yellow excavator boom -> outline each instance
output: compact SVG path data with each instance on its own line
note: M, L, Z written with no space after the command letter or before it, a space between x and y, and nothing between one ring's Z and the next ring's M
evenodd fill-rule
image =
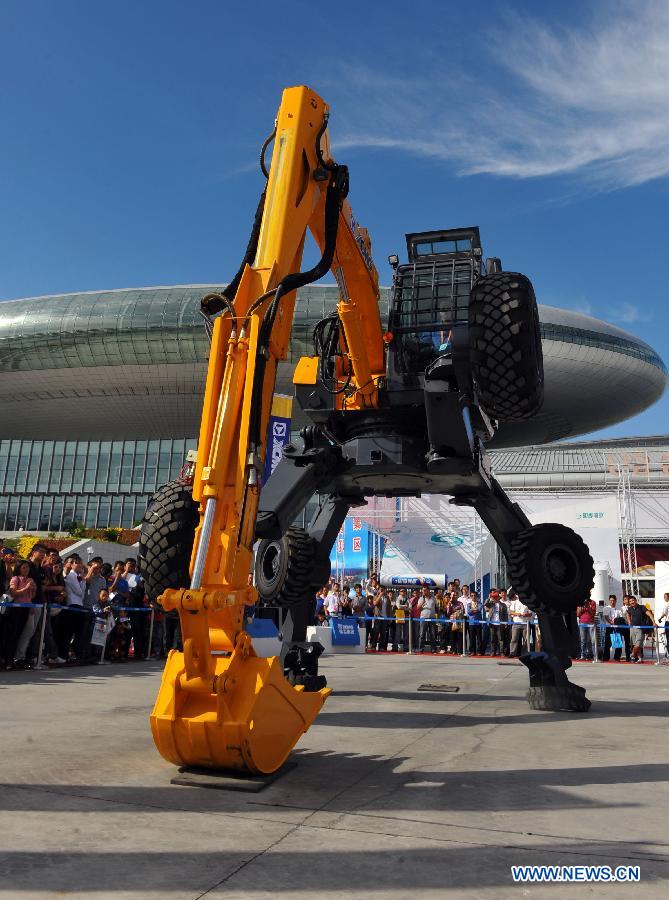
M305 692L302 686L291 686L284 677L280 658L257 658L249 635L243 630L243 609L258 598L250 582L256 521L267 430L278 362L287 356L297 289L332 270L340 289L339 314L343 328L342 351L347 371L346 408L368 408L378 405L378 384L385 374L384 346L378 304L378 279L366 231L356 223L346 199L348 171L331 160L327 130L328 107L314 91L302 86L285 89L277 118L272 156L254 262L245 266L234 295L214 321L192 497L200 503L200 521L195 535L189 588L166 590L160 600L165 609L179 611L184 652L170 651L150 723L158 751L173 764L269 773L280 767L299 738L313 722L330 691ZM322 251L322 260L311 272L299 273L307 230L311 231ZM302 360L297 372L314 369L313 360Z

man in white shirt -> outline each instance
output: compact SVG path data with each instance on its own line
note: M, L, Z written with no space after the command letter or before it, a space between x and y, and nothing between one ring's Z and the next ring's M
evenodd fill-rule
M605 625L605 630L604 649L602 659L607 662L610 660L611 640L611 634L621 634L616 627L616 620L620 618L621 613L617 606L617 598L615 594L609 595L608 605L603 608L602 613L602 619ZM620 661L622 653L622 647L614 647L614 661Z
M74 638L73 648L75 652L80 649L82 633L87 623L87 617L84 613L84 600L87 588L87 583L85 579L86 568L79 558L73 562L71 567L64 579L67 602L67 607L60 612L56 619L56 641L58 649L58 655L65 660L69 660L70 644ZM84 661L81 655L77 656L78 661Z
M629 608L629 596L625 594L623 595L622 606L620 612L620 620L617 624L625 626L621 629L624 641L626 661L631 663L631 652L630 629L627 625L627 615Z
M527 625L532 616L531 612L528 608L520 599L515 591L510 590L508 593L510 600L508 604L509 618L511 622L511 636L510 657L519 657L523 651L523 646L526 642Z
M466 615L469 615L471 598L470 594L470 590L469 586L465 585L461 588L461 593L458 599L463 605Z
M324 604L324 608L329 618L339 615L341 606L342 596L339 584L335 583L331 592L327 596Z
M432 646L432 654L436 653L436 629L434 621L436 617L436 605L434 596L431 592L428 587L424 586L421 592L421 596L418 602L419 616L419 631L418 652L422 653L425 649L425 643L429 640Z
M665 639L665 655L669 660L669 592L664 593L664 606L661 614L658 619L658 625L663 619L665 623L664 631Z

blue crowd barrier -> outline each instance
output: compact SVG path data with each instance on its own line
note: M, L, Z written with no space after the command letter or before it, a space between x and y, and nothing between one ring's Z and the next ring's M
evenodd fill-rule
M41 609L45 607L52 609L66 609L84 612L94 612L93 608L77 605L67 605L51 603L19 603L11 601L0 601L0 606L20 608L24 609L29 608L37 608ZM152 607L115 607L111 606L117 611L134 611L150 613Z
M456 619L443 617L423 619L406 615L404 619L395 617L359 615L353 614L347 617L367 621L383 621L405 623L409 621L426 622L441 624L450 623L483 624L495 626L529 625L539 625L538 618L527 619L519 623L510 621L500 622L491 622L486 619L478 619L472 620L467 617ZM591 624L583 623L578 623L579 627L584 629L596 627L600 629L613 628L629 629L633 628L650 629L656 628L665 629L665 625L647 625L643 626L623 625L610 625L606 623L600 622ZM341 618L340 613L334 615Z

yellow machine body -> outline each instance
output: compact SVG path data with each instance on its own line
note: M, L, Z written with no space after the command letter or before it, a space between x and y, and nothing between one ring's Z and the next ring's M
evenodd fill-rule
M255 603L258 594L248 581L253 561L254 532L267 430L278 362L287 357L296 293L284 295L272 331L262 383L260 423L261 445L251 446L249 441L259 330L274 289L287 274L299 271L308 228L323 250L325 197L328 185L321 162L330 159L326 103L308 87L285 89L276 123L276 134L255 263L245 268L234 299L234 318L220 314L214 323L192 495L200 505L200 523L196 531L191 568L192 576L201 540L200 570L192 588L166 591L160 599L164 609L179 611L184 652L170 651L151 719L152 734L159 752L173 764L269 773L280 767L301 735L309 728L330 692L328 688L309 693L285 680L279 658L259 659L243 626L243 606ZM367 233L355 221L346 200L341 206L333 271L340 287L340 310L352 387L347 393L347 408L374 407L378 401L377 385L385 370L384 349L378 303L378 277L372 261ZM315 376L315 361L305 357L297 368L307 378Z

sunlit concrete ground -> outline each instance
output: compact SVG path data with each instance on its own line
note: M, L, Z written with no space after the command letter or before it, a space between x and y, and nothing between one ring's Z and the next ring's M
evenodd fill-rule
M524 701L527 676L519 666L443 657L339 656L322 661L335 692L294 755L298 766L258 795L170 786L174 769L155 753L147 720L161 672L156 663L0 675L1 744L0 763L0 897L5 898L128 898L393 897L660 897L669 888L669 667L579 665L571 677L587 687L594 709L586 716L531 712ZM509 872L511 863L641 865L641 885L513 886ZM459 685L458 694L417 693L423 682Z

